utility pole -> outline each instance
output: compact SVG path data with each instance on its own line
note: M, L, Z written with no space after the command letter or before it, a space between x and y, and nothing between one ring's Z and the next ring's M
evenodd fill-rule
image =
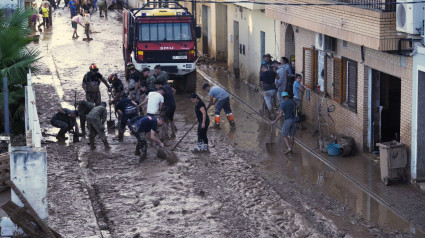
M9 120L8 95L8 90L7 81L8 81L6 77L4 77L3 80L3 84L4 102L4 115L5 131L6 135L10 135Z

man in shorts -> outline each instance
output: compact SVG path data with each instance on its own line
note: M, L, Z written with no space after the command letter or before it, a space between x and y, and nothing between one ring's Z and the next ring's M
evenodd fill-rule
M72 39L75 39L79 37L77 33L77 24L81 25L84 29L85 27L83 24L82 26L83 18L81 14L77 14L77 15L73 17L71 22L72 26L72 27L74 30L73 34Z
M280 105L280 111L278 115L274 121L270 122L271 125L274 125L278 120L284 116L284 121L282 131L283 140L285 141L287 148L287 150L283 153L287 154L292 152L292 149L294 145L294 138L296 131L296 126L295 115L296 105L294 101L289 98L289 94L286 92L282 92L281 96L282 96L283 100L281 104Z

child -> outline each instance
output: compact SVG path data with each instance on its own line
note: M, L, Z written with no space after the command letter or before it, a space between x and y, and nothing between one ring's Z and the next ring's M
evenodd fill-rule
M195 108L195 113L199 124L198 125L198 143L197 147L192 151L194 152L209 152L208 143L207 132L210 122L209 118L207 115L207 111L206 107L204 103L199 97L196 93L192 93L190 96L191 101L196 105ZM202 145L204 145L203 149Z
M90 15L88 11L86 9L85 12L84 17L85 29L85 33L87 37L88 38L84 38L83 40L88 41L92 40L92 37L91 39L89 34L90 24Z

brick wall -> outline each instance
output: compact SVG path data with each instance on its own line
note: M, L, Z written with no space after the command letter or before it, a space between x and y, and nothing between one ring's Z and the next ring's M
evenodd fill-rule
M350 6L292 6L266 5L266 15L272 18L294 25L317 32L348 41L374 49L379 50L397 50L398 38L406 38L396 33L395 12L383 12L356 7ZM331 2L318 0L288 0L284 3L319 3L328 4Z
M373 69L401 78L401 111L400 140L410 148L411 128L412 84L412 58L387 53L365 48L364 53L365 62L362 62L361 55L361 47L355 44L349 43L344 48L342 40L338 40L336 50L333 54L333 57L344 57L358 62L357 101L357 112L353 112L346 107L332 100L333 90L332 86L333 80L333 59L329 56L326 57L327 63L327 88L329 96L327 100L328 105L335 104L336 110L331 115L335 122L335 133L354 137L357 149L361 151L367 150L368 124L368 83L369 69ZM315 42L315 33L299 27L299 32L295 33L296 51L296 72L302 74L303 62L303 47L311 47ZM317 103L321 96L311 91L310 101L307 101L304 94L303 112L306 116L308 121L314 125L317 120ZM310 62L306 62L305 83L311 82Z

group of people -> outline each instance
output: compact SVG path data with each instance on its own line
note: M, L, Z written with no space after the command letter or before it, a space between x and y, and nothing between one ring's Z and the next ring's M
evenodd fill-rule
M126 66L129 72L128 87L126 91L123 81L119 79L117 74L111 74L106 80L99 72L99 68L94 64L89 65L89 71L84 76L82 82L82 88L85 92L86 100L78 101L75 106L75 110L63 108L59 108L57 113L51 118L51 124L55 127L61 128L56 137L60 143L66 140L65 134L71 131L74 135L74 141L79 141L79 137L86 135L86 122L89 133L90 149L96 149L94 142L95 138L97 134L104 144L105 150L110 149L105 132L104 124L107 119L107 103L101 101L100 83L102 83L107 87L109 95L109 104L115 108L116 115L119 121L117 125L119 133L118 139L121 143L124 138L124 132L127 126L132 134L137 138L137 142L135 154L146 157L147 149L147 144L146 140L156 143L162 147L164 147L162 140L168 139L168 126L171 126L171 137L175 137L176 129L174 122L174 113L176 109L176 103L174 98L175 90L168 83L168 76L167 72L161 70L161 65L155 67L155 74L152 76L149 68L143 69L141 74L131 62ZM81 133L80 134L77 121L76 117L80 118ZM160 134L156 131L162 126Z
M289 61L286 57L282 57L279 62L270 60L273 58L270 54L263 55L265 59L261 66L260 73L260 84L263 88L264 101L268 110L272 125L276 123L280 118L284 117L284 121L282 131L282 136L288 149L284 153L286 154L291 153L294 143L294 138L298 122L301 129L302 126L300 118L302 109L302 94L306 89L302 84L302 76L299 74L295 74L294 65L290 65ZM274 99L276 96L279 102L279 113L274 119Z

